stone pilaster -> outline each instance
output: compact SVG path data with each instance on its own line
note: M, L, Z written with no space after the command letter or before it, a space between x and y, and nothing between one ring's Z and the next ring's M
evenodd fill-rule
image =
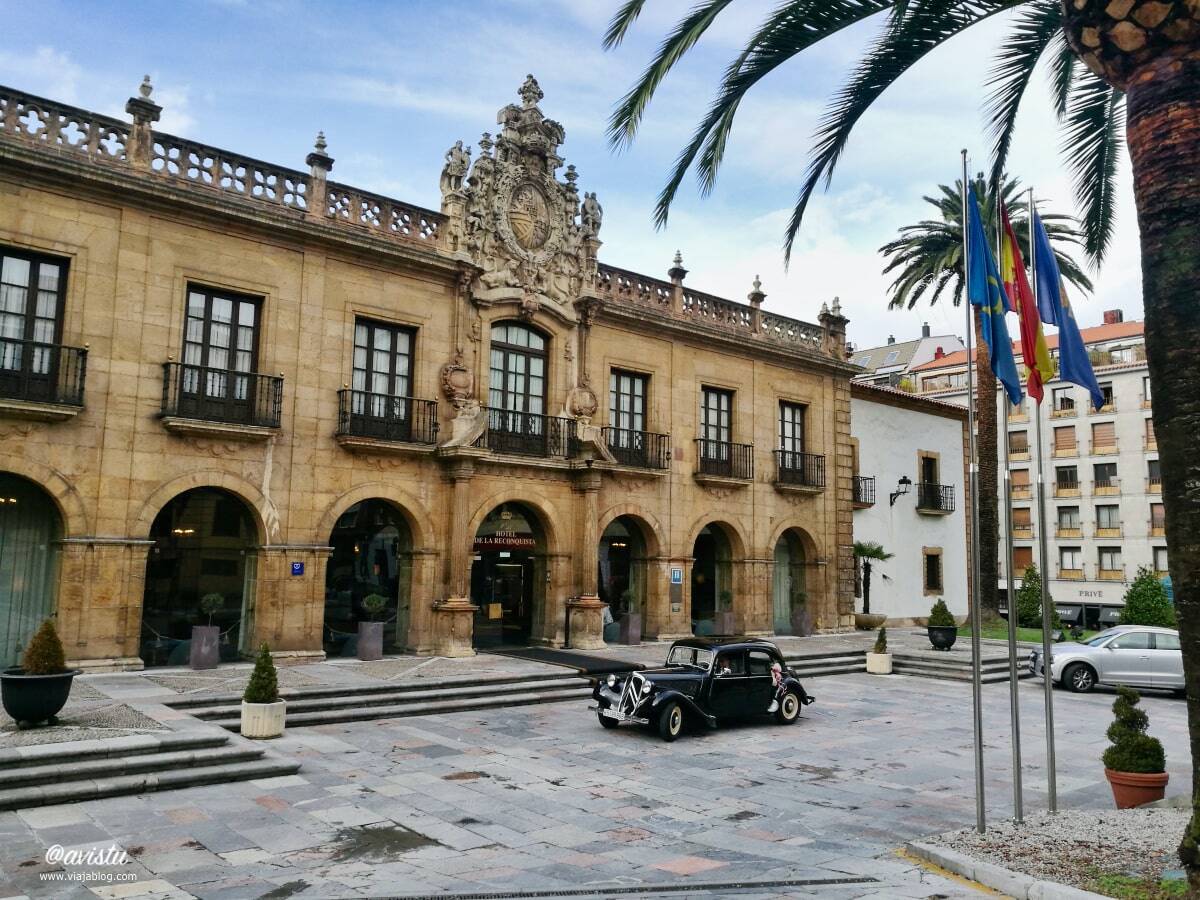
M478 608L472 604L469 593L469 582L472 559L473 535L469 534L471 481L475 473L474 461L471 457L462 458L457 457L449 459L448 474L451 485L451 506L448 533L446 596L432 607L431 625L433 651L436 655L450 657L474 656L473 641L474 615Z
M434 647L434 619L433 609L439 583L439 573L440 553L429 549L419 549L411 552L412 561L409 591L409 615L408 632L403 644L409 652L419 655L432 655Z
M57 598L57 626L70 666L93 671L142 669L139 650L147 555L155 542L146 540L78 537L61 540L59 546L60 558Z
M773 605L771 575L774 563L774 559L748 558L738 564L742 567L742 584L746 586L746 599L741 605L738 618L738 628L740 633L749 636L767 636L773 633Z
M275 658L324 659L322 638L324 626L326 566L332 548L320 545L266 545L258 549L252 618L250 625L253 643L243 647L244 652L253 652L262 642L266 642ZM292 563L303 563L303 575L292 575Z
M835 627L840 630L852 629L854 625L853 488L853 451L851 435L851 389L848 379L838 378L833 382L834 412L834 440L835 450L832 482L836 544L826 550L829 562L823 575L827 585L831 585L836 599L836 609L817 611L821 621L818 627L828 630Z
M327 145L323 132L318 132L313 151L306 156L306 164L310 166L310 178L306 200L306 216L315 219L323 219L327 217L327 177L333 166L334 159L326 153Z
M597 580L598 521L599 517L598 500L601 483L600 472L590 467L577 471L574 488L579 502L577 541L575 551L576 567L575 578L577 587L574 596L567 604L567 613L569 617L568 646L577 649L597 649L603 647L603 611L606 606L599 598Z

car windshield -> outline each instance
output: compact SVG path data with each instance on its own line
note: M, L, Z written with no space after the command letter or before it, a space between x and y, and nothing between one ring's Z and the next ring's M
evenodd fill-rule
M1098 647L1102 645L1119 633L1116 629L1109 629L1102 631L1086 641L1081 642L1088 646Z
M714 654L711 650L684 646L675 646L670 652L667 662L667 666L690 666L700 668L707 671L711 666Z

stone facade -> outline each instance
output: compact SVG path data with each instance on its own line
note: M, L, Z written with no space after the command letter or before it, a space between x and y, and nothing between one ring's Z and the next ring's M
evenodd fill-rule
M603 213L595 194L577 190L577 173L558 156L563 127L543 116L539 86L531 77L499 115L500 132L480 139L473 164L460 142L446 156L439 213L331 182L333 161L321 136L302 173L152 131L158 113L148 82L127 107L134 125L0 88L0 250L61 265L65 274L55 345L76 355L83 400L0 380L0 472L30 481L53 500L59 532L52 606L71 658L87 666L140 667L148 564L157 552L152 530L164 508L187 490L212 487L237 498L250 514L255 534L246 545L246 643L297 656L321 656L331 534L354 504L380 499L399 512L406 530L406 601L396 644L418 653L470 654L480 603L472 595L473 542L494 509L516 503L536 522L536 583L528 639L549 646L598 647L605 619L596 566L598 540L617 518L638 531L646 579L639 600L644 635L663 638L692 633L692 550L706 525L721 532L731 551L725 578L737 631L771 634L775 546L786 533L803 548L803 592L813 626L836 631L853 622L850 367L845 360L845 320L836 304L813 325L766 313L758 283L744 305L690 290L680 256L664 281L599 264ZM250 299L259 317L253 339L255 404L248 419L186 409L178 397L188 382L191 297L205 290ZM405 328L412 339L405 394L432 417L421 435L408 423L402 436L356 428L356 325L366 321ZM488 407L496 324L525 326L545 340L544 403L521 434L562 435L561 452L516 447L501 440L512 421ZM609 384L613 370L640 373L648 386L640 429L661 453L631 460L612 437ZM732 392L728 442L749 447L749 467L704 466L698 446L701 389L706 387ZM781 401L803 407L805 453L820 461L820 478L778 471ZM672 569L684 570L673 595Z

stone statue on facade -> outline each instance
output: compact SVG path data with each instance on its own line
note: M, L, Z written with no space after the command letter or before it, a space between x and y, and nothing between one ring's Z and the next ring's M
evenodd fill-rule
M470 148L464 149L463 143L460 139L447 152L445 156L445 163L442 171L440 185L443 196L462 190L464 179L470 166Z
M597 200L595 192L589 193L585 192L581 212L583 236L590 238L598 238L602 222L603 210Z

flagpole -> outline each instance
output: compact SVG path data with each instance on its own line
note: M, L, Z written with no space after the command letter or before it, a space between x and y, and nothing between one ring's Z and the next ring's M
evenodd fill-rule
M972 561L972 577L968 592L968 608L971 624L972 666L973 738L974 744L977 832L986 832L986 820L983 759L981 651L979 596L981 578L978 539L978 476L975 427L974 366L972 307L969 288L969 219L967 206L969 193L967 150L961 150L962 169L963 284L967 286L965 307L966 313L966 334L968 421L968 435L970 518L968 531Z
M1035 426L1038 516L1039 536L1039 562L1041 573L1042 650L1045 718L1048 808L1051 813L1057 813L1056 763L1054 731L1053 696L1053 681L1051 671L1051 630L1052 618L1048 586L1049 579L1048 560L1048 527L1046 519L1045 485L1043 471L1043 450L1041 409L1039 402L1036 407ZM1038 285L1034 217L1036 212L1032 187L1028 190L1030 238L1030 259L1035 305L1038 298Z
M1013 499L1011 487L1009 431L1011 404L1006 392L1001 389L1003 411L1003 458L1006 529L1006 556L1007 644L1009 668L1010 698L1010 724L1013 765L1013 795L1014 823L1023 824L1023 797L1019 702L1019 690L1017 668L1017 620L1014 599ZM1003 266L1003 256L1000 250L1001 215L997 217L998 258ZM996 186L998 208L1002 210L1001 189L1002 178Z

